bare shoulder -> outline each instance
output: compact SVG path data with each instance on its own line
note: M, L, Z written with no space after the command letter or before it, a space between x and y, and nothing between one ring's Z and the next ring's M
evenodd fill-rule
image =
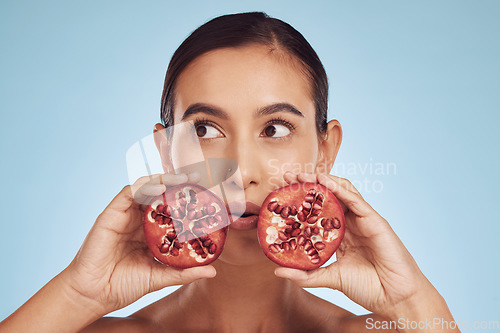
M360 316L354 315L343 318L341 324L341 332L371 332L390 333L394 332L397 333L397 330L393 329L388 329L386 324L387 320L375 314L371 313L372 314L362 315Z
M82 333L107 332L113 333L116 332L122 333L165 332L167 327L169 333L174 333L179 331L175 325L171 325L181 318L175 318L179 313L174 311L177 300L177 292L174 292L155 302L141 309L127 317L105 317L101 318L80 332Z
M384 330L382 325L379 325L384 322L383 318L375 314L370 314L358 316L350 312L345 309L323 299L309 293L308 293L309 303L314 303L314 310L308 313L307 316L312 316L314 312L316 324L313 330L315 332L341 332L345 333L378 332L398 332L395 330ZM303 332L310 331L308 330L304 330Z
M393 330L384 330L380 324L384 319L374 314L358 316L334 304L312 294L304 290L301 296L294 300L294 304L283 304L289 308L288 320L272 330L274 332L292 332L303 333L312 332L316 333L331 332L355 333L366 332L397 332ZM134 332L163 332L167 331L171 333L182 332L192 332L201 333L218 331L210 328L208 313L195 311L180 311L180 300L176 291L162 299L149 305L126 318L104 317L95 322L81 332L87 333L98 332L118 332L123 333ZM196 317L195 321L192 316Z
M127 317L105 317L101 318L87 327L82 333L106 332L115 333L113 332L126 333L159 332L164 332L166 327L168 327L168 332L172 332L174 333L178 331L175 325L174 326L175 321L181 319L178 317L175 319L175 311L171 311L169 304L173 302L165 302L165 299L171 299L173 295L167 295L166 297L143 308ZM165 314L174 314L173 316L167 315Z
M106 332L112 333L116 332L125 333L130 333L153 332L156 330L150 321L144 320L140 318L128 317L123 318L111 317L102 317L81 331L83 333Z

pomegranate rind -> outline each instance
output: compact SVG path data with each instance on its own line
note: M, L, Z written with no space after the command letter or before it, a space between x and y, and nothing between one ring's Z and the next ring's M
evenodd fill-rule
M318 268L328 261L336 251L340 245L345 233L345 217L341 206L335 195L323 185L316 183L301 183L299 182L277 189L270 193L264 201L259 214L258 229L258 237L259 243L265 255L272 261L281 266L305 270L310 270ZM312 224L305 222L300 222L297 218L298 213L302 210L302 206L305 197L309 190L313 190L324 195L321 211L316 222ZM305 237L304 232L306 227L317 227L320 232L316 235L312 235L305 239L310 239L319 257L319 261L315 262L311 262L311 256L304 251L304 246L297 245L295 250L282 249L281 247L288 247L282 243L289 242L293 239L297 242L299 236ZM300 235L293 237L289 236L288 240L283 241L277 236L281 230L283 233L287 225L285 221L288 219L294 219L301 223L300 230ZM268 207L271 202L276 202L283 207L287 206L290 207L294 205L298 208L297 214L284 218L279 214L270 211ZM322 222L329 219L333 221L336 217L340 223L340 227L327 230L321 225ZM320 250L316 248L315 244L319 243L319 239L325 246ZM274 247L274 252L269 247L273 244L279 244L278 248ZM326 239L323 235L327 235Z
M186 268L207 265L215 261L221 254L225 243L228 229L229 219L225 205L219 197L209 190L199 185L193 184L182 184L167 188L164 194L151 199L145 210L143 217L143 228L147 246L157 261L170 266L178 268ZM220 210L216 213L221 216L222 221L212 228L208 227L203 229L205 234L217 245L216 251L212 254L206 249L207 258L202 258L198 255L196 255L195 250L188 240L180 243L181 247L178 250L179 254L175 256L169 252L161 253L160 248L168 231L174 230L173 225L159 224L155 221L152 215L153 211L156 211L157 206L167 203L170 207L177 208L179 207L176 196L180 191L188 192L191 189L205 198L206 203L216 203ZM186 217L181 219L184 230L189 227L189 221ZM192 235L189 239L200 239ZM224 225L221 229L220 225Z

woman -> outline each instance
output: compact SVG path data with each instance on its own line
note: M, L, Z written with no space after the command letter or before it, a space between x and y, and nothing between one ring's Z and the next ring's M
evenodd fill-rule
M386 221L365 202L360 194L348 180L329 175L341 143L342 133L340 124L335 119L327 123L327 76L317 55L301 34L285 23L261 13L244 13L219 17L200 27L187 38L172 57L166 76L161 109L162 124L155 124L154 132L184 121L193 121L205 157L223 157L235 160L239 166L247 204L246 213L255 215L267 195L276 188L294 182L317 182L329 188L342 202L346 217L346 235L337 253L337 263L309 272L277 266L265 257L257 242L256 223L235 222L230 226L224 251L212 265L181 270L162 265L154 261L146 246L141 221L143 207L134 200L131 186L126 186L99 216L72 263L0 325L1 332L157 332L353 332L372 331L376 322L419 323L440 318L442 322L452 323L453 318L444 300L422 273L409 253ZM305 291L301 287L327 287L338 290L374 314L357 316ZM184 285L173 293L126 318L102 317L135 301L147 293L178 284ZM161 195L167 185L197 181L196 175L165 175L158 175L147 185L144 178L137 181L145 195ZM442 331L442 327L419 326L414 332ZM298 166L302 167L300 173L289 172ZM412 331L401 324L399 331ZM280 166L277 179L276 165Z

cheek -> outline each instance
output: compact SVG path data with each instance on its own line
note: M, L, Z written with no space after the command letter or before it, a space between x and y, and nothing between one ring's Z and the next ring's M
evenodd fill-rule
M314 173L317 164L318 148L316 141L306 140L299 140L287 149L270 149L266 151L266 158L264 158L264 169L271 183L276 184L276 180L281 179L283 174L287 171L295 173L303 172Z
M190 165L204 161L204 154L200 142L190 126L186 123L181 123L175 125L170 145L171 156L174 168L177 169L184 166Z

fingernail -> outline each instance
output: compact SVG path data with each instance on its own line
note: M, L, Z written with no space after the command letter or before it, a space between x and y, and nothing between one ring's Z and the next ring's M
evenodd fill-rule
M188 176L190 178L195 178L200 176L200 173L196 171L189 173Z
M207 271L206 277L208 278L212 278L216 276L216 272L215 268L211 267L213 268L209 271Z

